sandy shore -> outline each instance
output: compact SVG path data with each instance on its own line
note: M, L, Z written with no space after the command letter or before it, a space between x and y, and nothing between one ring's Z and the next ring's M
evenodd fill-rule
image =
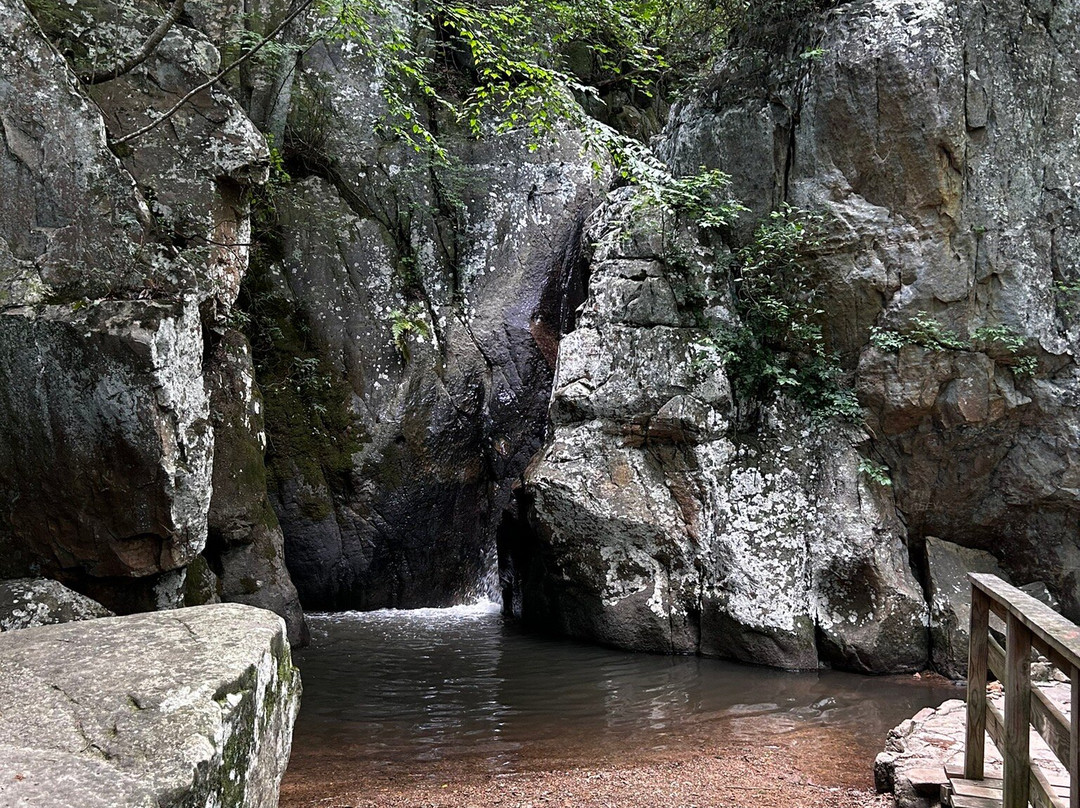
M346 753L296 753L282 788L281 808L738 808L756 806L772 808L887 808L891 802L872 793L872 761L853 758L842 734L819 728L813 731L791 733L760 746L736 745L720 748L687 749L655 759L628 762L606 761L596 766L499 774L444 766L405 775L377 775L359 783Z

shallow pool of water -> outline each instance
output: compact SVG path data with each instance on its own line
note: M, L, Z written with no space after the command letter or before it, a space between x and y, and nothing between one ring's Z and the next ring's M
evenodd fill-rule
M526 633L502 618L495 604L453 608L310 615L312 645L296 654L304 685L303 702L294 737L294 764L318 754L350 759L358 779L368 771L384 776L452 765L502 772L649 758L714 744L769 743L795 731L819 727L842 732L856 765L869 767L890 728L920 709L963 694L951 684L909 677L869 677L836 672L790 673L708 659L637 654Z

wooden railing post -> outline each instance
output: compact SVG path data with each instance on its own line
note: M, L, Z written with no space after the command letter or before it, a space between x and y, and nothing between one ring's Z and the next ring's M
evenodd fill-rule
M1031 632L1018 616L1010 610L1007 617L1006 674L1004 685L1005 701L1005 728L1004 735L1003 808L1028 808L1030 797L1030 749L1031 693L1030 674Z
M971 606L967 695L967 710L964 775L966 779L981 780L984 776L988 651L988 638L990 601L989 596L973 585Z
M1070 777L1070 808L1080 808L1080 718L1077 713L1080 708L1080 669L1074 666L1070 670L1071 692L1070 736L1069 758L1067 765Z

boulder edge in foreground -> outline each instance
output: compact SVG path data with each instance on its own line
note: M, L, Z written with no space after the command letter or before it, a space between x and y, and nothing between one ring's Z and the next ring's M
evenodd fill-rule
M274 808L291 749L292 731L302 690L281 618L267 611L238 604L214 605L42 627L2 634L0 644L0 805L109 807L150 806Z

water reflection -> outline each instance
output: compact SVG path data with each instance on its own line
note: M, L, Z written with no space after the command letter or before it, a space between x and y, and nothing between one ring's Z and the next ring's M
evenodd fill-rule
M920 683L909 677L867 677L831 672L795 674L704 659L633 654L527 634L504 622L494 604L449 609L312 615L313 645L298 654L305 691L293 747L337 752L378 771L415 771L419 762L465 760L499 771L594 762L603 758L645 755L719 741L764 742L762 732L780 734L812 726L842 727L850 734L853 753L872 759L890 728L922 707L959 695L948 685Z

